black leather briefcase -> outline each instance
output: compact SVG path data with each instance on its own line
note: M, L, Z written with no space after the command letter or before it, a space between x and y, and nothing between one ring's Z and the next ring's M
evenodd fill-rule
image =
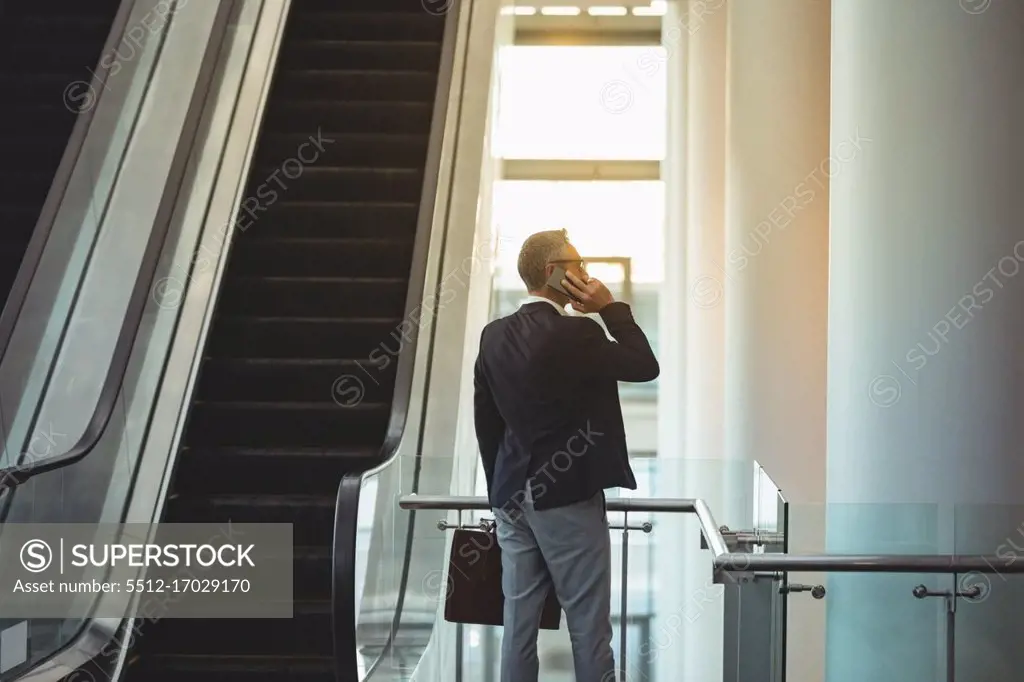
M501 551L494 531L468 529L455 529L448 569L448 577L445 601L445 620L449 622L496 626L503 625L504 598L502 588ZM559 630L562 610L552 587L549 593L542 613L540 627L547 630Z

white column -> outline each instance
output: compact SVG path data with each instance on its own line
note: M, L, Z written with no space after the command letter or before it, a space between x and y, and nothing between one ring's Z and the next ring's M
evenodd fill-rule
M686 229L683 236L685 260L685 409L683 462L673 473L681 478L679 495L706 499L720 523L737 524L736 503L745 491L743 472L723 462L724 355L725 351L725 280L720 269L725 257L725 151L727 12L726 0L690 0L686 16L687 44L679 56L688 67L682 96L686 98L685 138L676 149L685 153ZM681 535L673 544L679 563L678 581L683 599L677 622L682 633L677 647L661 636L656 679L695 682L723 679L723 587L712 584L709 552L698 547L699 526L694 519L685 519L680 525Z
M732 2L729 8L729 64L727 146L726 260L722 267L729 293L726 302L726 361L725 444L727 458L760 460L784 491L808 501L823 499L824 461L825 369L828 250L828 175L835 171L829 148L829 4L818 0Z
M874 140L861 162L833 181L828 394L828 547L834 552L977 553L1019 557L1021 550L1024 420L1022 344L1024 335L1024 193L1022 187L1024 100L1024 4L1009 0L834 0L834 49L832 63L832 141L859 134ZM944 614L939 603L923 603L909 596L915 583L950 590L952 578L914 575L860 576L843 574L830 579L826 678L831 682L945 679ZM1018 680L1024 660L1019 624L1024 589L1019 576L960 577L961 583L988 583L992 593L980 604L961 603L956 612L956 680Z
M699 497L707 500L722 523L736 523L742 495L750 489L750 469L723 461L722 431L724 336L724 279L716 268L724 262L726 0L682 0L671 4L662 29L667 56L669 136L663 175L667 189L666 273L661 322L661 391L659 395L659 496ZM711 581L710 553L699 548L699 525L693 517L662 515L654 521L656 615L650 640L641 649L641 658L647 658L654 680L692 682L722 679L723 591Z
M686 215L687 54L689 34L686 24L689 0L672 0L668 4L662 30L662 46L665 51L664 75L666 79L667 123L666 154L661 173L665 188L664 281L659 296L659 362L661 367L658 396L658 462L656 495L667 497L683 495L681 468L686 446L686 336L687 332ZM678 681L686 656L680 641L684 637L682 616L688 587L679 580L680 562L685 555L687 520L680 515L654 515L652 589L657 596L652 605L651 635L648 641L641 642L639 655L627 662L628 680L642 679L641 671L648 667L654 682Z
M824 502L829 177L843 170L840 158L829 146L829 109L830 3L820 0L739 0L728 5L728 44L726 214L726 256L721 270L726 284L725 423L725 457L730 460L758 460L792 503L791 550L822 550L820 523L807 524L809 515L821 517L821 508L808 509L807 505ZM791 682L820 682L824 616L822 605L801 595L790 598L788 678Z
M665 459L682 458L686 443L686 376L685 372L687 343L686 306L687 286L686 259L687 240L686 175L687 54L688 34L683 28L689 0L675 0L668 4L663 23L664 73L666 80L667 122L666 157L661 166L661 178L665 184L664 281L659 296L659 362L661 371L658 382L658 456Z
M688 458L719 459L723 456L723 433L725 326L725 278L721 269L725 259L725 162L727 10L726 0L717 0L710 4L705 0L691 0L691 15L699 5L707 8L691 29L689 40L688 105L686 150L688 159L687 188L686 273L688 282L686 344L686 454Z

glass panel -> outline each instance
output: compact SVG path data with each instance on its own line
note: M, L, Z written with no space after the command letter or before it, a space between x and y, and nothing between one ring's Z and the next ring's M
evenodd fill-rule
M1017 575L989 574L865 574L845 573L793 573L789 578L788 629L780 629L777 600L756 583L727 588L726 642L737 651L725 679L748 680L760 667L748 668L750 660L761 666L768 663L779 680L775 648L781 634L788 637L786 669L790 678L821 679L827 671L839 681L866 679L894 682L907 679L933 680L968 679L1014 680L1023 662L1015 634L1024 588ZM877 505L796 505L788 524L794 553L861 553L900 555L932 554L995 555L1013 563L1024 542L1020 521L1024 508L1006 505ZM955 592L962 594L951 612L951 595ZM811 588L828 586L823 598ZM830 526L827 540L824 532L826 518ZM969 597L971 589L979 589L978 597Z
M434 643L435 625L440 623L447 583L447 544L451 535L438 529L438 521L446 518L452 523L458 523L457 514L426 511L414 512L398 509L397 497L404 494L450 494L454 460L450 458L411 458L399 456L378 473L365 475L359 507L357 556L362 563L357 565L357 584L362 577L361 594L357 594L356 649L360 664L360 679L382 681L407 679L423 657L428 645L436 646L438 651L454 652L454 641L449 635ZM443 657L432 661L436 665L445 665ZM441 679L435 675L423 679Z
M957 600L955 618L948 625L955 629L952 647L955 656L952 666L957 680L991 680L995 682L1012 682L1020 678L1020 671L1024 666L1024 650L1020 645L1020 622L1024 601L1024 575L1001 572L991 574L970 573L956 575L948 584L962 594L970 594L972 588L981 591L976 598L967 597ZM975 554L992 555L1014 565L1024 556L1024 505L987 505L958 505L955 509L955 550L958 555ZM946 646L950 647L948 632Z
M494 156L518 159L664 159L666 144L666 97L665 48L645 46L515 46L503 48L499 55L501 87L494 147Z
M725 612L725 586L714 583L710 550L702 549L700 527L696 516L659 513L652 515L653 531L650 537L652 545L649 598L651 626L650 635L635 655L629 654L626 667L629 680L650 680L654 682L673 682L680 679L722 680L722 637ZM650 496L657 498L701 498L708 503L717 524L737 528L750 527L753 511L753 470L747 462L731 462L720 460L691 460L660 456L652 460ZM632 561L629 570L629 581L634 582ZM630 614L644 615L630 607Z
M823 675L823 670L844 672L835 674L839 680L868 679L889 682L912 679L927 682L945 680L943 635L945 619L942 598L916 599L913 595L914 586L923 585L929 590L947 590L952 577L940 574L828 573L793 573L789 577L790 587L823 585L827 592L823 599L815 599L811 591L791 592L788 599L787 666L790 676ZM952 552L952 512L943 506L927 504L844 504L812 505L789 502L789 553L932 555Z
M754 497L755 501L753 528L763 532L777 532L782 530L780 522L779 512L781 492L768 473L758 463L754 462L755 473L754 486Z
M69 449L78 437L66 424L76 424L79 437L84 420L91 416L112 352L111 346L119 331L131 288L122 282L134 282L139 266L142 245L151 233L138 225L152 226L161 200L205 51L194 48L207 43L217 6L194 4L182 8L163 42L163 55L175 64L155 74L147 72L135 75L147 82L132 117L130 148L116 170L114 186L96 226L97 240L76 284L82 286L70 302L68 331L61 341L54 377L59 377L64 367L68 378L80 380L89 399L72 400L73 391L60 382L49 382L33 433L66 434L68 442L49 439L53 456ZM156 402L179 317L179 307L154 298L148 302L110 422L90 454L75 465L42 474L4 496L0 517L7 523L115 523L124 521ZM28 661L4 672L0 679L13 679L69 643L81 631L82 620L31 619L27 622L0 625L25 629ZM165 266L169 268L175 249L191 253L199 242L204 222L200 214L196 220L173 222L166 241ZM197 185L181 188L181 201L199 201L204 207L210 187ZM115 268L120 273L122 286L115 286L92 272L95 267ZM230 109L240 81L226 78L220 84ZM218 165L221 149L212 149L208 155L196 158L201 167ZM137 232L134 252L113 237L126 231ZM115 289L120 303L105 311L100 294ZM118 79L109 83L135 88L136 80ZM155 170L153 177L132 169L141 164ZM113 329L99 330L100 321ZM242 44L243 63L248 48ZM221 54L239 54L229 49ZM35 443L46 440L36 435ZM137 191L144 184L148 192Z

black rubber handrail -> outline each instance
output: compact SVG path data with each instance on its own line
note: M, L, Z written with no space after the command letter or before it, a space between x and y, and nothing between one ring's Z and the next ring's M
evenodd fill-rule
M112 417L156 276L189 160L198 135L201 116L210 90L213 85L218 55L226 37L229 20L235 6L235 0L230 0L219 4L196 84L168 175L167 188L162 196L120 331L116 341L112 358L93 413L81 437L68 451L52 457L0 469L0 490L17 487L35 476L72 465L88 456L96 447ZM175 14L171 12L168 27L174 20Z
M358 535L358 512L365 473L345 475L339 485L336 504L332 559L332 617L336 676L337 682L360 682L357 642L355 575ZM444 3L445 21L434 106L423 181L404 317L408 319L422 306L428 261L441 169L441 157L453 81L457 34L462 3L457 0L448 0ZM388 427L379 455L380 464L374 471L395 461L408 418L420 325L415 326L399 353L395 384ZM379 657L366 672L368 678L389 650L399 624L412 544L413 512L409 522L399 601L396 605L391 633ZM433 292L439 296L442 284L439 273ZM414 472L414 488L420 472L420 464L417 459ZM451 211L451 192L449 184L446 217ZM418 438L417 451L422 448L422 428ZM435 324L431 330L431 336L437 332ZM444 252L445 237L439 251Z

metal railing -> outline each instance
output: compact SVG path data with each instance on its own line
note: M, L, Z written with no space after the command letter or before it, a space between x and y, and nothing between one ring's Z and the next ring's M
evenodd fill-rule
M730 551L727 539L729 531L718 526L708 505L701 499L678 498L648 499L625 498L607 500L607 511L626 512L660 512L693 514L697 516L704 539L712 554L712 565L716 582L727 580L727 574L773 571L895 573L959 573L1014 574L1024 573L1024 563L1014 556L982 555L917 555L765 554ZM486 498L481 496L406 495L399 498L399 507L406 510L449 510L454 511L487 510L491 508Z

